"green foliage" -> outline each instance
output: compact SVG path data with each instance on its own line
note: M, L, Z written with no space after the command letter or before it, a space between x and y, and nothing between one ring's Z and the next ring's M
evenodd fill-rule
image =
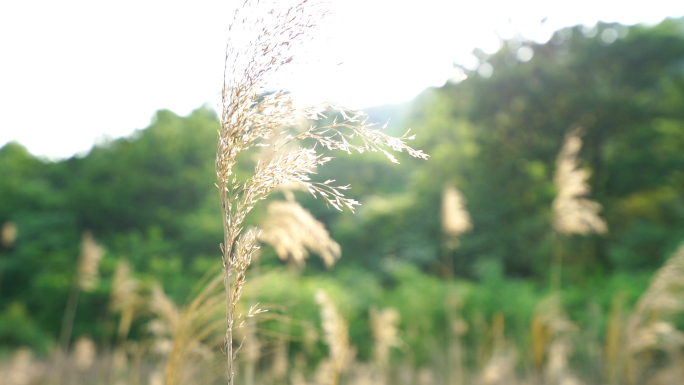
M325 289L351 324L351 339L363 359L371 356L368 309L372 306L399 308L405 348L418 363L431 360L447 329L445 303L448 293L456 293L463 300L462 312L473 329L485 333L496 313L504 314L506 333L525 345L534 305L546 295L553 244L550 206L556 194L553 178L556 157L567 129L578 124L586 129L581 165L591 171L592 198L601 203L610 232L604 237L570 237L564 240L563 300L571 319L605 328L605 314L616 294L624 291L632 302L647 285L648 278L684 238L684 40L681 20L668 20L654 27L599 24L596 36L585 36L580 27L561 30L546 44L511 40L496 54L480 58L494 68L493 76L485 79L473 71L465 81L427 90L409 104L370 109L370 121L383 123L390 118L391 133L400 133L411 127L418 135L414 145L432 156L428 162L403 162L402 168L388 164L381 154L358 157L339 156L313 177L355 186L347 194L363 203L356 214L329 211L319 200L302 196L303 205L324 222L342 248L343 257L331 272L312 258L302 274L284 270L268 247L262 254L262 280L254 298L292 318L293 350L304 349L301 337L308 323L320 318L314 295L319 288ZM171 297L180 301L220 256L221 223L215 186L214 159L218 122L214 113L205 106L184 117L160 110L149 127L131 136L101 144L86 155L53 163L35 157L16 142L0 148L0 224L11 220L18 228L18 239L10 248L0 247L0 338L3 345L27 344L43 352L58 334L68 292L76 276L81 233L89 229L108 252L99 268L103 279L93 293L81 293L73 336L89 333L97 339L108 333L103 325L114 322L108 306L112 275L117 258L126 258L142 282L160 280ZM440 228L440 201L444 182L451 182L464 194L474 229L461 237L458 249L445 248ZM515 55L523 45L535 51L531 61L520 62ZM442 261L453 260L455 280L442 277ZM620 38L609 44L600 38L604 30L618 30ZM254 160L247 153L236 173L245 176ZM475 351L486 341L467 335L464 342ZM256 225L263 213L255 210L246 221ZM319 358L326 354L322 342L311 355ZM276 331L283 326L274 322L264 327Z
M51 347L52 342L46 332L37 325L27 312L26 308L22 303L13 302L8 305L0 315L0 345L5 349L18 346L26 346L39 353L47 353ZM7 353L1 351L0 353Z

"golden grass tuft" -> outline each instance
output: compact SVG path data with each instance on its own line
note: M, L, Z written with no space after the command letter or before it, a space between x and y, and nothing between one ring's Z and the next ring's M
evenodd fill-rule
M335 385L339 382L339 377L347 368L352 359L351 350L349 344L349 335L347 322L340 315L335 304L324 291L320 290L315 294L315 300L319 304L321 317L322 327L324 333L323 338L329 350L329 355L327 360L322 364L324 369L319 371L322 373L317 377L326 379L323 383L331 385Z
M15 223L10 221L4 222L0 230L0 243L4 248L8 248L12 247L18 235L18 231L17 227Z
M659 351L665 353L672 362L681 361L681 349L684 344L684 333L676 328L672 318L684 311L684 243L655 274L648 289L641 296L627 322L626 334L627 338L626 345L628 355L627 366L627 382L631 384L637 384L649 382L645 377L646 369L654 364L651 360L653 352ZM651 377L659 375L657 371Z
M567 235L576 234L586 235L592 233L605 234L608 229L606 223L599 215L602 205L587 198L591 191L587 181L590 175L588 170L580 168L578 155L582 145L583 128L577 127L568 132L565 137L562 148L557 159L557 167L554 179L557 190L557 195L552 204L554 216L554 227L558 233Z
M93 340L88 337L80 337L75 341L72 356L73 363L76 369L80 371L86 371L92 367L97 354L97 349Z
M157 284L152 287L152 295L149 302L149 308L155 317L149 324L149 329L155 337L155 343L153 348L160 356L167 358L163 376L165 385L179 385L212 382L221 377L221 371L212 370L208 371L203 369L210 368L218 364L216 352L222 345L222 336L224 328L222 312L223 308L222 275L217 275L201 285L201 289L187 306L180 308L165 294L161 286Z
M98 271L100 262L105 252L103 248L96 242L91 232L86 230L83 234L81 244L81 253L79 265L78 280L79 286L83 291L88 292L94 290L99 280L99 273Z
M130 329L133 318L138 307L142 303L142 299L139 294L140 284L139 280L132 276L131 270L130 266L126 260L120 259L117 263L114 274L112 284L112 288L110 296L110 307L113 312L120 313L120 319L118 331L118 337L120 342L124 341Z
M3 381L7 381L7 385L28 385L32 383L37 376L35 365L34 367L33 353L30 349L23 347L16 350L13 355L11 364L8 375Z
M465 207L465 199L459 190L450 184L446 183L443 188L442 195L441 217L442 221L442 230L445 235L450 238L455 238L473 229L469 214Z
M398 336L398 324L400 320L399 312L393 308L388 308L380 310L371 307L370 312L371 329L375 343L373 351L376 363L379 368L383 373L387 371L389 367L390 348L400 346L400 340Z
M279 258L283 260L289 260L302 267L309 255L308 251L318 254L327 267L331 267L341 255L341 249L338 243L333 240L323 224L314 218L310 213L294 201L274 201L269 203L267 216L261 225L263 230L258 240L269 244L274 248Z
M573 351L572 338L577 330L577 326L568 318L562 306L559 295L557 291L538 303L535 309L532 320L531 331L533 363L538 372L543 369L545 379L547 384L579 383L569 370L569 358Z

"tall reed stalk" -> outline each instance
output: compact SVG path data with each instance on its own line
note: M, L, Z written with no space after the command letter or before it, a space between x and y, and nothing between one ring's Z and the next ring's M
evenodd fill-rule
M389 136L368 124L366 116L361 112L330 105L319 105L308 107L297 107L288 92L272 88L273 75L297 60L304 44L313 38L316 25L328 14L321 1L303 0L295 2L247 0L237 9L231 26L226 52L219 135L216 157L216 173L222 213L224 237L221 247L223 264L226 314L225 346L228 384L234 384L233 362L238 349L233 348L234 322L243 316L235 314L236 305L240 299L252 256L258 248L259 229L243 231L244 220L258 202L264 199L278 186L287 183L302 184L308 192L339 210L346 207L352 210L359 203L341 193L350 187L336 185L334 179L316 183L310 179L318 167L332 160L317 152L323 148L348 152L380 151L392 162L399 163L387 150L406 151L412 156L425 159L427 155L406 145L406 141L413 138L407 134L398 138ZM251 176L240 181L234 171L239 155L254 147L269 147L271 154L258 162ZM335 115L330 124L313 124L318 120L326 117L325 111L334 111ZM272 144L269 139L277 136L282 138Z
M583 235L594 233L602 235L608 232L607 223L598 215L602 208L600 204L587 198L592 191L587 181L590 175L589 171L580 167L579 154L582 147L582 136L585 130L579 126L571 129L566 133L562 147L557 159L557 166L554 179L557 191L557 195L552 204L554 236L553 264L551 282L552 290L559 290L561 285L563 249L563 237L576 234Z
M99 278L98 273L99 264L104 254L104 250L98 245L89 231L83 232L81 243L81 253L78 268L78 273L71 286L63 319L59 340L60 346L62 353L66 354L71 336L72 330L80 292L82 291L89 292L93 291L97 284Z

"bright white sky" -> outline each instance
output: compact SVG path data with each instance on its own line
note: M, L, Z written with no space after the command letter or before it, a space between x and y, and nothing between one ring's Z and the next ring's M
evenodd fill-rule
M82 1L70 0L0 1L0 147L12 139L22 143L34 154L54 158L66 157L89 150L98 138L123 136L148 125L154 112L165 107L183 116L207 102L215 104L221 85L227 28L232 18L235 0L161 1L157 0ZM329 45L343 64L338 66L320 65L321 74L312 74L310 69L293 81L292 90L307 100L325 98L355 108L409 100L428 86L441 86L454 75L453 62L473 65L471 51L476 47L492 53L499 48L499 36L508 37L515 29L528 38L543 42L558 28L577 24L594 25L598 20L628 24L641 22L656 23L668 16L684 16L684 0L651 0L647 3L606 0L553 1L549 0L486 1L412 0L331 0L335 15L331 20Z

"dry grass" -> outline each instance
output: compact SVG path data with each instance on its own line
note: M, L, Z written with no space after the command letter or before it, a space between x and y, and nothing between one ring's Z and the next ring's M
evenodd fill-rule
M268 215L261 224L263 231L259 239L263 242L270 244L275 250L279 258L283 260L289 260L301 267L309 256L308 250L320 256L327 267L331 267L341 255L341 249L338 243L332 239L322 223L315 219L310 213L294 201L273 201L268 204Z
M99 264L105 252L103 248L96 242L91 232L86 230L83 234L81 245L81 254L79 266L78 283L81 289L86 292L92 291L97 285L99 278Z
M467 340L476 337L481 347L481 362L473 367L472 361L459 377L448 372L463 362L457 355L450 355L417 366L409 349L396 349L395 360L389 361L388 351L399 344L399 337L407 332L400 327L397 311L369 309L371 332L375 345L373 361L358 361L348 335L350 327L328 295L320 291L316 297L321 313L321 327L308 322L301 340L303 350L294 357L290 353L289 321L285 323L275 342L259 341L256 325L247 323L239 337L246 337L237 370L244 384L357 385L408 384L514 384L575 385L584 383L575 373L589 374L578 369L573 358L573 348L590 343L563 311L557 293L538 303L532 321L531 346L514 345L508 337L503 315L497 314L489 325L482 319L483 326L466 328L458 312L448 318L454 322L454 333ZM35 360L29 350L20 349L11 361L0 363L0 378L9 384L148 384L153 385L216 384L226 381L221 368L224 364L220 350L224 329L222 275L211 274L196 290L186 306L175 305L157 284L149 290L136 290L136 294L144 304L151 338L119 341L112 354L85 337L78 339L70 356L65 361L64 377L60 378L39 358ZM654 277L652 284L637 304L628 322L622 322L620 298L614 304L604 352L606 375L604 383L598 376L585 383L677 385L682 377L682 333L675 328L672 318L684 309L682 294L684 287L684 245ZM319 332L327 348L328 356L322 359L314 372L309 371L317 362L312 360ZM462 306L452 299L445 306L458 310ZM237 325L255 311L242 310L246 316L236 320ZM536 362L536 371L529 363Z
M258 231L243 233L243 221L258 201L265 199L274 189L283 184L296 183L303 184L311 194L339 210L345 207L352 209L359 203L341 193L350 187L335 184L334 180L315 182L310 179L316 168L332 160L318 153L320 148L350 152L379 151L396 164L396 158L387 150L406 151L414 157L427 158L425 154L406 145L412 137L405 135L399 138L391 137L367 124L367 119L363 113L332 106L297 107L287 91L270 89L275 74L300 57L303 45L314 37L315 28L327 12L322 2L316 1L285 2L248 0L237 10L230 28L230 34L227 46L220 118L221 125L216 155L216 172L223 217L224 239L221 246L224 269L224 281L226 300L226 327L225 344L228 384L232 384L234 375L233 364L234 356L233 341L234 311L246 278L245 272L257 247ZM258 163L252 175L245 180L239 180L233 171L240 155L251 148L269 146L273 148L269 157ZM330 124L304 126L302 122L312 122L325 117L324 111L333 109L337 115ZM271 142L273 136L283 137L280 141ZM319 145L297 146L312 141Z
M112 290L110 296L110 309L114 312L120 314L120 320L117 335L120 342L124 341L127 337L135 314L143 300L140 295L141 284L139 280L132 276L131 270L130 266L126 260L120 259L117 263L114 274L112 284Z
M649 287L636 304L634 311L629 317L626 328L627 372L627 383L632 384L657 383L656 378L669 376L669 367L661 368L663 358L658 363L655 359L656 352L664 353L670 363L682 362L682 353L681 349L684 345L684 333L676 328L672 318L684 311L684 245L682 245L665 264L658 270L653 278ZM684 369L680 366L676 378L684 378Z
M91 368L95 360L97 353L97 349L93 340L88 337L82 336L75 341L71 359L73 362L76 369L83 372Z
M19 348L14 352L9 369L5 372L3 377L7 384L8 385L27 385L31 383L36 379L38 372L33 360L33 354L29 348Z
M5 248L11 248L15 241L18 235L18 231L17 227L13 222L9 221L4 223L0 229L0 244Z
M592 233L605 234L608 229L606 223L599 215L602 205L587 198L591 191L587 181L590 175L589 171L580 167L578 154L581 149L583 130L580 126L568 131L565 137L562 148L557 159L557 167L554 179L557 190L557 196L552 204L554 216L554 227L558 233L566 235L575 234L586 235Z
M389 369L390 359L390 348L400 346L401 341L398 336L398 324L400 320L400 314L395 308L388 308L380 310L375 308L371 308L370 313L371 329L375 343L374 346L374 356L377 366L384 374Z
M459 247L460 243L459 237L473 228L469 214L465 207L465 197L452 184L447 182L443 185L441 207L441 226L443 238L443 270L446 276L453 276L454 270L453 251Z
M334 385L338 383L340 375L347 370L352 359L352 351L349 344L349 335L347 322L340 316L334 303L324 291L318 291L315 298L320 307L321 319L321 323L324 334L323 339L328 347L329 354L327 360L323 361L319 367L317 378L319 384Z
M186 307L180 308L167 297L160 285L154 285L148 307L155 316L154 320L150 323L149 328L155 337L154 351L165 359L164 374L164 385L179 385L197 383L211 383L220 378L219 361L217 351L220 346L221 337L224 327L222 312L223 306L222 275L214 275L214 278L202 284L201 289ZM207 371L206 368L215 368Z
M74 320L76 314L80 291L89 292L94 290L99 280L99 264L105 252L102 246L98 245L90 231L85 231L82 236L80 248L81 250L76 278L72 284L68 294L66 306L59 338L59 344L62 351L56 358L56 365L62 366L59 362L63 359L62 354L67 355L72 332Z
M450 240L454 239L466 232L472 230L472 225L469 214L465 207L465 199L459 190L452 185L447 183L443 186L441 211L442 231ZM458 247L458 242L451 244L452 248Z
M562 278L563 253L562 236L567 236L575 234L586 235L593 233L604 235L608 230L606 222L598 215L602 208L600 204L587 198L591 191L588 181L590 175L589 171L580 167L579 154L582 147L582 137L584 130L580 126L571 129L566 133L561 150L557 158L554 180L557 191L556 198L552 201L553 227L556 233L554 240L553 263L551 275L551 285L554 290L560 290Z

